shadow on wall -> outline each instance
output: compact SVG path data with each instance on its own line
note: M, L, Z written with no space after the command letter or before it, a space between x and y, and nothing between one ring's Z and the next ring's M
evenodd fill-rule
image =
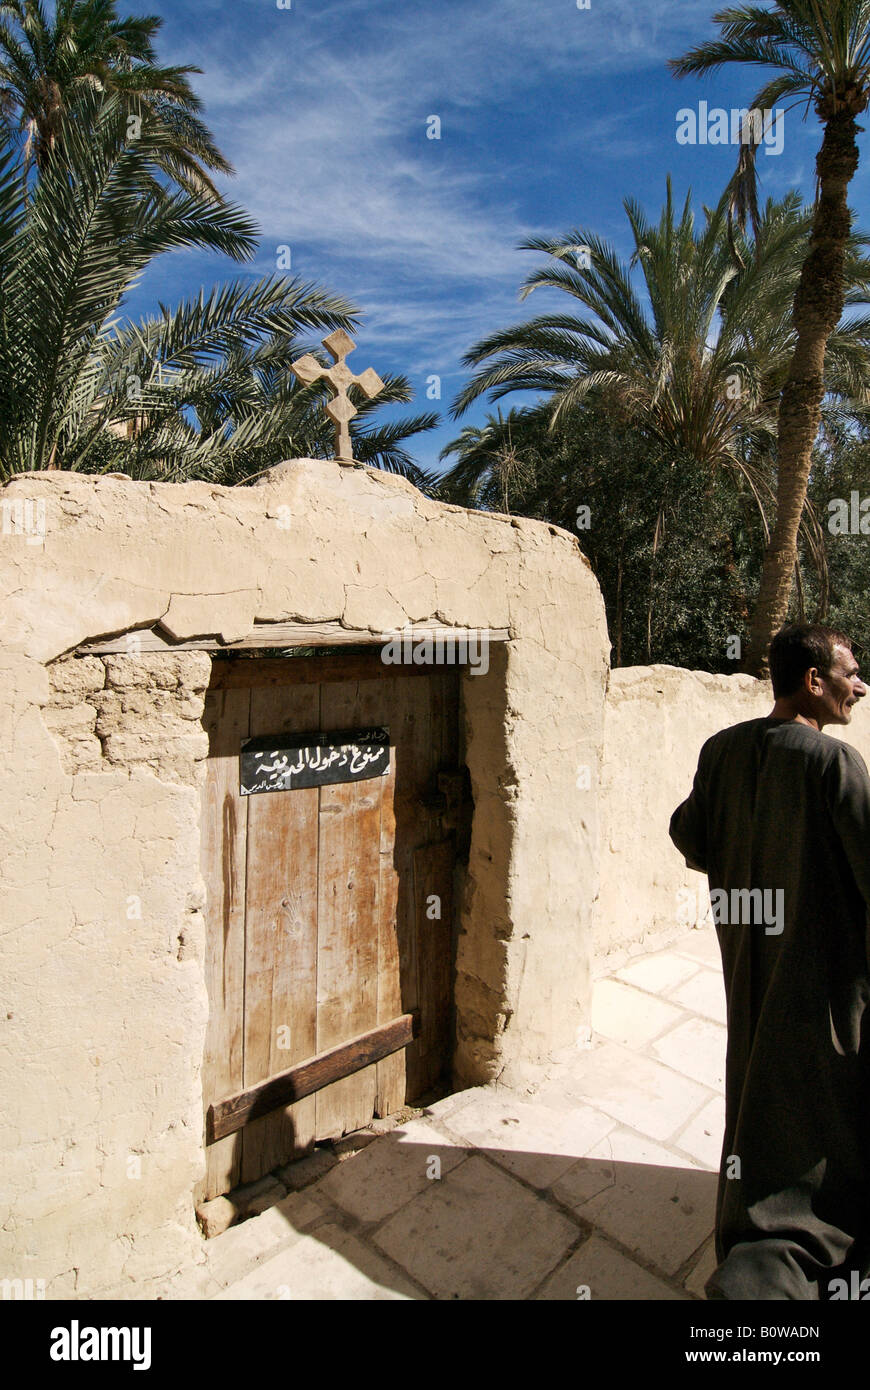
M381 1137L335 1166L315 1185L293 1193L254 1222L265 1222L260 1240L247 1221L206 1244L208 1269L222 1290L212 1295L231 1300L371 1300L396 1298L450 1300L673 1300L703 1297L703 1281L712 1270L710 1248L718 1175L693 1166L671 1167L517 1149L465 1148L433 1132L427 1140L418 1121Z

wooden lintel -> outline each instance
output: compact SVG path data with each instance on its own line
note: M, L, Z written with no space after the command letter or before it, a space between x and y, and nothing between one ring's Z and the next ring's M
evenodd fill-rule
M339 647L333 655L298 658L260 656L256 658L213 659L209 690L228 690L278 686L321 684L352 680L364 681L413 676L431 676L433 668L429 666L404 664L400 667L386 664L381 659L381 647L375 646L364 652L347 653Z
M331 1049L295 1065L284 1072L210 1106L206 1123L206 1143L211 1144L240 1129L253 1120L305 1097L388 1056L406 1046L420 1033L420 1013L415 1009Z
M462 637L493 642L506 642L511 638L509 629L464 628L439 625L411 624L404 628L380 632L347 628L336 622L318 623L258 623L245 638L234 642L222 642L216 634L183 641L174 641L163 634L158 626L83 644L76 649L79 655L131 654L193 650L214 651L250 650L273 647L371 645L378 646L407 636L412 642L428 638L445 642L451 639L458 642Z

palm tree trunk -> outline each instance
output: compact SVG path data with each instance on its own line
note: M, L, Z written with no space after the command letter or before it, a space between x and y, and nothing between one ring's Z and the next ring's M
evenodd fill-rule
M839 322L844 306L844 261L851 220L847 202L847 188L858 167L857 124L851 110L841 109L828 116L816 165L820 189L807 258L803 267L792 313L798 340L779 404L777 502L775 524L764 558L760 589L752 620L744 669L755 675L767 675L767 648L772 637L786 620L797 556L797 536L807 490L812 450L818 432L824 391L823 374L826 343Z

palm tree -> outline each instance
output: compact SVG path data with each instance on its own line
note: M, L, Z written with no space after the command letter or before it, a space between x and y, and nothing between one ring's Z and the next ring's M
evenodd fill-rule
M528 276L520 292L523 299L539 288L559 289L583 306L581 314L549 313L493 334L469 350L463 361L479 369L455 401L452 413L457 418L483 393L497 399L517 390L542 392L549 398L554 424L593 392L606 394L612 405L665 451L682 451L709 468L723 467L742 476L755 491L763 481L751 458L775 441L775 404L792 348L785 322L809 228L795 193L767 206L754 247L741 240L743 268L734 260L726 230L729 193L706 216L705 226L697 233L689 194L680 215L676 215L670 182L658 227L651 225L633 199L624 202L635 244L631 265L639 265L646 293L644 302L632 284L630 271L611 246L586 229L577 228L558 239L530 238L522 248L546 252L551 259ZM832 355L832 386L860 396L861 382L870 379L869 326L836 334ZM870 266L859 257L860 237L851 252L857 298L870 281Z
M670 64L677 76L714 71L727 63L736 62L778 68L781 73L764 86L751 105L766 112L783 99L812 103L824 129L816 164L818 189L810 240L793 303L794 344L778 407L778 457L776 518L764 561L760 590L751 625L746 669L764 674L768 642L787 616L798 537L825 390L825 356L844 310L847 254L851 222L846 193L858 166L857 119L870 99L870 4L865 0L779 0L771 10L745 5L721 11L712 17L721 30L721 38L698 46ZM752 161L744 156L742 170L751 177ZM742 206L752 205L744 193L751 180L743 180Z
M437 492L441 499L477 509L494 510L497 506L503 514L509 515L513 496L534 477L541 460L540 453L527 439L527 419L523 412L511 409L505 417L500 410L494 415L489 415L483 427L466 426L457 438L446 445L439 455L440 461L457 454L457 461L453 468L438 481Z
M58 126L65 161L50 160L29 198L21 178L22 151L0 135L0 482L19 472L50 467L85 469L107 449L107 424L152 409L147 385L154 372L161 381L163 346L171 341L173 369L214 371L212 364L265 338L280 343L310 329L354 328L356 315L349 303L321 289L278 276L254 283L233 283L164 318L151 330L119 328L118 317L125 294L151 260L164 250L185 245L217 250L240 262L250 259L256 247L256 228L242 210L193 193L167 193L156 177L171 136L158 122L133 143L126 142L126 108L120 98L88 95L77 113L68 113ZM188 470L217 463L221 447L232 450L224 429L190 440L184 461ZM248 424L248 437L263 439L270 423L263 419L257 432ZM158 402L173 389L169 379L156 388ZM139 365L137 390L130 392Z
M289 366L308 346L299 335L354 328L359 318L352 304L316 286L283 276L230 282L134 325L120 320L125 294L154 255L178 245L218 250L241 262L250 258L256 246L255 227L242 211L195 193L167 193L155 179L170 136L159 122L128 144L124 102L92 93L59 125L65 160L50 160L29 198L21 177L22 149L0 134L0 483L18 472L54 467L86 471L123 471L138 477L173 481L201 477L224 483L244 482L287 456L332 456L331 425L321 409L323 389L300 387ZM437 422L431 414L371 425L371 410L382 402L409 400L411 391L404 378L387 376L379 400L360 405L355 451L359 460L402 473L423 488L431 481L409 456L404 440Z
M550 260L526 278L522 298L541 288L559 289L583 306L581 314L549 313L491 335L466 353L465 363L479 368L453 405L458 417L484 392L496 400L516 390L542 392L549 401L554 424L595 398L642 433L666 458L689 457L711 473L722 468L751 490L764 528L773 498L772 457L776 439L776 407L795 341L787 323L811 224L796 193L767 204L753 245L728 227L730 188L696 231L690 195L677 216L668 179L666 202L658 226L651 225L633 199L625 202L635 246L631 264L639 267L646 293L642 300L614 249L587 229L577 228L558 239L530 238L522 248L546 252ZM842 412L870 405L870 322L862 320L831 335L827 385ZM870 301L870 266L860 253L868 238L854 237L849 249L850 299L856 304ZM812 556L822 566L825 558L818 526L809 507L801 525Z
M53 18L49 18L42 0L5 0L0 5L0 118L9 130L23 136L28 167L32 161L41 175L60 142L64 119L82 94L96 91L122 99L128 115L161 124L170 137L161 152L160 167L181 188L220 197L207 171L233 173L198 114L202 104L188 81L188 75L202 71L195 67L159 66L152 41L164 21L154 16L118 18L116 0L57 0Z
M321 385L303 387L290 372L291 363L309 348L297 335L335 320L335 304L314 287L275 279L252 291L241 284L229 284L140 323L126 325L101 343L104 388L100 398L100 421L111 421L111 429L94 432L79 465L88 470L123 470L135 477L171 481L201 477L227 485L247 482L289 457L332 458L334 450L334 426L323 410L325 391ZM405 378L384 374L384 390L371 402L354 387L350 393L359 413L351 426L356 460L402 474L423 490L430 490L433 482L411 457L404 444L409 437L436 425L438 416L426 414L371 426L365 418L385 404L409 400L413 391ZM263 307L263 295L274 296L275 309L253 321L250 310ZM344 321L349 323L354 312L348 305Z

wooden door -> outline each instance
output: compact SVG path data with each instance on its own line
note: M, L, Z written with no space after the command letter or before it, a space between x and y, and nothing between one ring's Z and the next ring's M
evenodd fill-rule
M203 1069L207 1171L196 1200L218 1195L308 1151L317 1140L340 1136L449 1081L453 994L455 822L442 789L459 767L457 668L385 667L377 651L359 656L215 661L203 717L211 747L203 796L202 868L207 890L206 971L210 1010ZM366 780L240 795L240 749L247 738L379 727L390 730L389 772ZM396 1051L396 1040L409 1036L411 1015L416 1036ZM275 1106L275 1094L302 1098Z

